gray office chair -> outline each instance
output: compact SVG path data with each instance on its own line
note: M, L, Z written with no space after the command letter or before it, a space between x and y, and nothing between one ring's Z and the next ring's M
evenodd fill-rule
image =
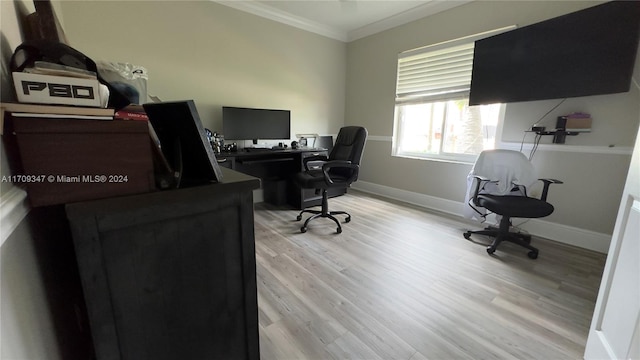
M347 188L358 179L359 167L367 136L367 131L364 127L348 126L340 129L335 143L328 157L324 156L309 157L304 159L305 172L297 173L294 180L303 188L314 189L322 192L321 210L302 210L297 217L297 221L301 221L303 212L314 214L306 220L300 231L306 233L309 222L317 218L329 218L337 224L337 233L342 233L342 228L339 221L334 215L346 215L345 222L351 221L351 215L343 211L328 211L328 189L335 188ZM320 169L311 169L308 164L320 160L324 161Z
M544 183L542 193L539 199L527 196L527 187L535 182L533 166L523 154L517 151L507 150L488 150L481 153L469 176L473 180L470 184L470 199L468 205L483 218L486 216L484 209L501 216L499 227L491 227L478 231L466 231L463 235L466 239L470 239L471 234L487 235L495 238L487 248L487 254L493 254L501 242L506 241L512 242L529 249L528 257L535 260L538 256L539 250L531 245L531 235L515 232L510 232L512 218L541 218L549 215L554 211L554 207L546 201L550 184L561 184L561 181L553 179L537 179Z

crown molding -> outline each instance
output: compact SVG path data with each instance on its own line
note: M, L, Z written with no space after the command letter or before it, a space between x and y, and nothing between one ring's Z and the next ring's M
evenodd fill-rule
M393 28L470 2L474 0L435 0L354 30L348 32L339 30L329 26L301 17L288 13L256 1L210 0L216 3L291 26L337 40L344 42L349 42Z
M348 32L347 37L347 42L353 41L414 21L472 2L474 0L434 0L403 12Z
M305 18L296 16L267 5L253 1L230 1L210 0L216 3L258 16L265 18L317 34L344 42L348 42L348 35L344 32L335 30L331 27L315 22Z

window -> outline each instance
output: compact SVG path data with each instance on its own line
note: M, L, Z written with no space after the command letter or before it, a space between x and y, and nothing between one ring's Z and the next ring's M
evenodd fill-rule
M449 42L401 53L398 58L398 67L393 144L393 155L407 157L472 162L480 151L494 147L496 130L503 108L502 104L468 106L468 101L473 61L474 41L486 36L506 31L509 27Z
M495 135L501 104L468 107L468 98L455 99L421 103L396 105L396 129L394 149L397 156L432 158L473 162L477 154L486 149L493 149L495 141Z

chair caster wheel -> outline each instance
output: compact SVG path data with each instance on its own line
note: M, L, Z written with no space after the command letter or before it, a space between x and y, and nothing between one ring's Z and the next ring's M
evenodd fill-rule
M489 255L492 255L495 251L496 250L490 247L489 246L486 250Z
M350 216L346 218L345 221L347 223L351 221L351 217Z
M307 230L307 228L305 227L301 227L300 229L301 233L305 233Z
M342 228L338 227L336 230L336 231L338 234L342 233Z
M529 258L533 259L537 259L538 255L538 252L536 251L529 251L531 252L527 252L529 253L527 254Z
M468 240L470 239L471 233L472 232L468 231L464 233L463 234L464 238Z
M300 221L302 219L302 215L298 215L296 219L296 221Z

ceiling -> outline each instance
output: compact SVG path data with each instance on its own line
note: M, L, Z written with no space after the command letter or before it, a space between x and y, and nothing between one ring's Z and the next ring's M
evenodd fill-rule
M398 0L285 0L269 1L247 0L236 1L220 0L218 3L289 25L345 42L352 41L400 25L470 2L472 0L416 0L412 1Z

